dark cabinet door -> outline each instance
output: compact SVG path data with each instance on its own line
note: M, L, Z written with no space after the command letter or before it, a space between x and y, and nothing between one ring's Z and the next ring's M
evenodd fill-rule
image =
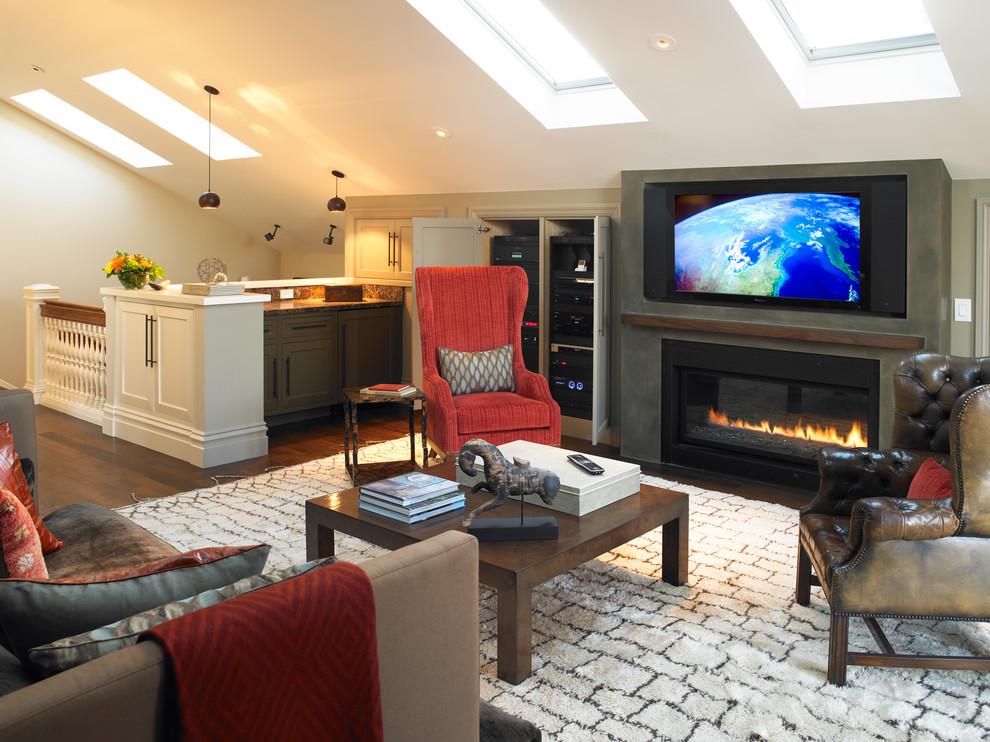
M278 383L279 379L278 368L278 346L274 344L265 344L263 348L264 379L263 386L263 409L266 416L279 408L278 391Z
M287 342L281 344L279 371L281 378L278 382L282 409L289 410L332 404L336 399L336 371L333 362L332 343L328 337L318 339Z
M395 383L401 380L401 307L387 307L378 309L344 310L338 314L341 387L362 387L378 383Z

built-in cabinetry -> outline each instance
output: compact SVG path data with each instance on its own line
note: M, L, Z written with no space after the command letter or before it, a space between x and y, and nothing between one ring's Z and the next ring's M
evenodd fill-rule
M341 399L337 368L337 312L315 310L281 317L266 317L264 325L264 408L266 416L340 403Z
M267 454L267 429L263 417L261 386L262 327L264 295L209 297L184 295L176 291L103 289L107 326L107 398L103 415L103 432L206 468Z
M266 316L264 322L264 412L267 419L279 422L310 416L308 413L342 403L344 387L398 382L401 377L401 306L375 306L366 308L337 310L317 307L282 315L276 313Z
M192 394L195 384L195 310L189 307L159 306L121 299L116 303L120 327L120 375L117 401L124 406L154 414L160 418L173 420L180 424L190 424L194 418L194 400Z
M413 224L411 218L382 218L356 217L353 222L355 251L355 276L361 278L412 281L412 262L413 246L412 233Z
M532 282L534 273L539 277L539 287L531 286L530 293L539 292L539 316L536 320L539 349L539 369L549 382L552 395L561 407L563 433L599 442L608 428L609 418L609 275L610 218L602 216L583 218L542 216L529 218L496 217L479 213L488 229L489 238L485 250L485 262L496 264L519 261L505 260L518 254ZM534 269L532 252L514 248L521 245L537 245L539 264Z

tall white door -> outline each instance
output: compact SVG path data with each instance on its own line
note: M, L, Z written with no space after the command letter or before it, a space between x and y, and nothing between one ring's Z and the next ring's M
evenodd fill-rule
M594 250L596 263L594 272L593 367L592 387L593 391L592 410L592 444L598 444L608 427L609 391L608 365L609 361L609 303L608 248L610 241L610 219L606 217L594 217Z
M483 264L483 232L481 219L413 218L413 279L411 345L412 384L419 386L422 381L422 361L418 314L415 302L415 268L422 266L478 266Z

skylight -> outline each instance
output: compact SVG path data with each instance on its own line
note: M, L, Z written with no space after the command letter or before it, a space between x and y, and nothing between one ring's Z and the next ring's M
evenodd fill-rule
M120 133L43 89L39 89L28 93L12 96L13 100L62 128L89 142L98 148L137 168L163 166L171 163Z
M785 23L805 53L809 60L890 51L897 51L926 46L936 46L938 41L921 0L772 0Z
M210 154L214 160L223 160L256 157L260 154L214 125L212 127L212 143L209 142L209 124L207 119L197 114L125 69L112 71L84 78L85 81L158 126L167 131L204 154ZM206 94L203 95L203 107L207 105Z
M800 107L809 108L958 97L960 93L937 40L929 34L931 27L920 0L729 0ZM815 19L830 22L816 26ZM786 6L784 15L777 9Z
M536 0L407 0L411 5L545 126L549 129L645 121L645 117L613 83L605 72L562 25Z
M556 90L572 89L612 84L606 73L564 27L539 3L526 1L486 0L463 0L467 5L549 85Z

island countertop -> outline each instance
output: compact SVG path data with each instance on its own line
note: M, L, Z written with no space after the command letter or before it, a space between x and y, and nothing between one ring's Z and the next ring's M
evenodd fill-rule
M338 310L365 309L402 306L404 302L397 300L369 299L358 301L346 301L330 302L320 299L297 299L293 300L274 300L264 303L264 316L296 314L329 309Z

